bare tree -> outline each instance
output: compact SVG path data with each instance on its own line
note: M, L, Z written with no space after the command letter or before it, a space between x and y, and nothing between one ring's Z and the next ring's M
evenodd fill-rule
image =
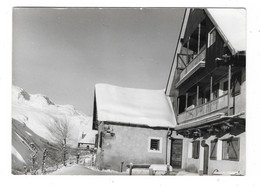
M70 130L69 123L67 118L66 116L65 120L57 119L55 119L55 121L53 125L50 125L46 128L48 128L52 136L51 137L53 140L57 145L60 150L62 150L62 157L64 166L66 166L66 158L67 150L68 146L67 143L70 138L69 131Z

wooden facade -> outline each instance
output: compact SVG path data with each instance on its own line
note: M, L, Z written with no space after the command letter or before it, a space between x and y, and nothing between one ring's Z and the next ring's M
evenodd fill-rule
M183 140L182 167L189 171L205 174L212 174L214 169L222 166L223 172L236 172L245 173L245 167L244 163L245 159L244 145L245 127L245 61L246 59L245 50L234 53L222 32L212 17L206 9L190 9L185 13L188 18L182 29L184 29L179 43L180 47L175 56L173 63L177 63L176 68L171 72L175 74L168 77L173 77L169 82L170 85L166 88L166 94L172 97L173 107L177 117L177 121L178 125L175 129L178 138ZM217 140L219 144L222 144L223 150L219 147L218 151L225 152L225 140L231 138L240 139L239 151L233 152L241 155L231 164L227 154L223 155L219 154L217 159L210 159L211 154L210 149L212 140ZM194 154L194 143L201 145L201 150ZM199 157L194 156L200 154Z

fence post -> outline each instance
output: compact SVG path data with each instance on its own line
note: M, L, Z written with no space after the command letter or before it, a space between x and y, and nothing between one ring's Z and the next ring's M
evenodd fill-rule
M129 164L130 170L129 171L129 175L132 175L133 163L131 163Z
M120 168L121 172L123 172L123 168L124 162L121 162L121 170Z

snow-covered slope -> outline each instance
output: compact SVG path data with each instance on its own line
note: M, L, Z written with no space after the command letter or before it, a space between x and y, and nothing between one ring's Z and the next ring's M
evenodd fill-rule
M41 144L36 144L44 141L48 143L55 144L56 142L55 136L53 134L52 130L55 125L63 123L67 123L69 130L67 144L73 147L77 147L79 133L80 134L83 128L85 131L87 127L91 131L92 122L92 118L76 110L73 106L69 105L60 105L56 104L46 96L38 94L33 95L28 93L24 90L16 86L13 86L12 91L12 108L13 130L13 140L12 153L15 160L22 162L26 162L28 158L25 154L20 146L23 145L25 150L26 148L30 151L28 144L33 143L37 145L41 148ZM36 139L42 139L37 141Z
M75 109L72 105L57 105L47 97L43 95L38 94L34 95L29 94L23 89L13 85L12 94L12 117L18 121L24 124L34 132L38 135L54 143L52 135L49 130L53 126L58 122L67 122L69 126L69 137L70 139L68 143L75 147L77 144L78 136L82 128L89 128L91 131L91 122L92 118L83 114Z

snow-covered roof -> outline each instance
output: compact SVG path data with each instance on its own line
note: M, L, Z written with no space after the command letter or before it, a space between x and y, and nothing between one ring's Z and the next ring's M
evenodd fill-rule
M100 121L108 121L124 123L140 125L145 125L151 127L166 127L172 128L176 126L176 121L175 117L171 103L170 98L166 96L163 90L151 90L143 89L127 88L106 84L97 84L95 87L96 102L98 119Z
M246 13L245 9L238 9L232 8L234 9L222 8L208 8L210 9L205 9L206 12L220 34L223 38L226 43L231 49L233 54L235 54L240 51L245 51L246 49Z
M87 131L82 131L80 134L78 142L79 143L95 144L95 136L97 133L97 131L91 130Z

